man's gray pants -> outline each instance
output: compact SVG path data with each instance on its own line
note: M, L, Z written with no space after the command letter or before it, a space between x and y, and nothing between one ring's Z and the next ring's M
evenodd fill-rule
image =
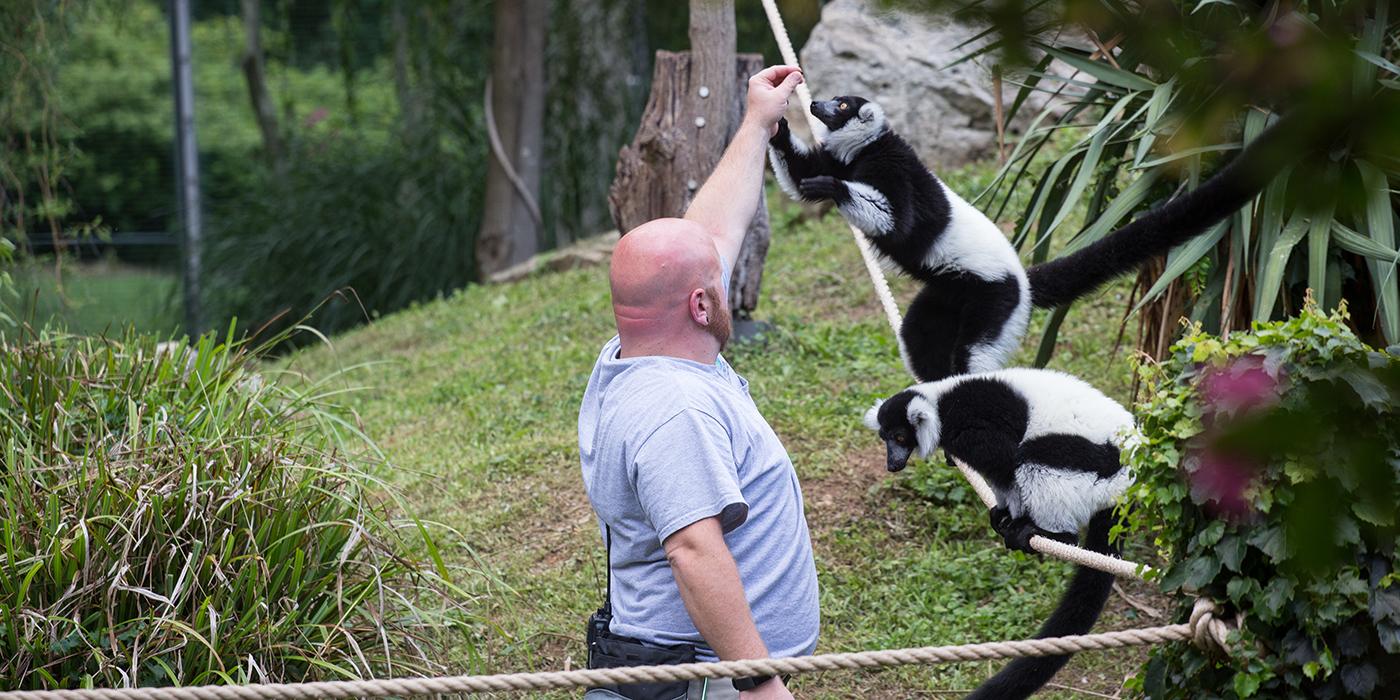
M679 696L674 700L737 700L739 693L734 688L730 679L700 679L689 682L687 692L684 696ZM584 700L615 700L623 697L609 690L599 689L589 689L584 696Z

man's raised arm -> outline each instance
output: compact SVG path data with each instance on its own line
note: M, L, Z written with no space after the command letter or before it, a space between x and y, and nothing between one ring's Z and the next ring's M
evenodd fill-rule
M683 218L702 224L714 238L716 247L731 268L737 258L745 235L758 207L762 193L764 162L768 140L776 131L778 121L786 111L788 98L804 78L796 67L779 65L770 67L751 77L748 83L747 105L744 118L714 171L696 194Z

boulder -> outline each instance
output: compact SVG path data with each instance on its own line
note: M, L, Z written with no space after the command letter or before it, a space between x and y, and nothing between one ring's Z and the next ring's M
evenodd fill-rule
M887 9L867 0L834 0L823 8L822 15L801 52L801 60L815 99L822 100L838 95L858 95L880 103L896 131L913 146L927 165L935 171L996 155L997 142L993 80L989 66L976 60L944 68L974 50L978 43L959 47L982 29L944 16ZM1036 93L1023 106L1008 131L1023 129L1046 102L1044 93ZM1005 84L1003 105L1010 107L1019 87ZM1014 142L1008 133L1008 150Z

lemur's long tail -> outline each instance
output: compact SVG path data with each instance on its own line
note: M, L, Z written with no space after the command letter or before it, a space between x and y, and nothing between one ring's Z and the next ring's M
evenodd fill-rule
M1073 301L1090 293L1109 280L1131 271L1147 261L1196 236L1239 209L1261 192L1279 171L1300 155L1300 149L1289 145L1299 143L1304 119L1286 116L1263 133L1218 172L1197 188L1158 207L1075 253L1036 265L1027 270L1034 305L1043 308L1053 307Z
M1057 607L1037 632L1036 639L1088 633L1096 622L1111 592L1114 579L1111 574L1080 566L1076 571ZM965 700L1023 700L1045 685L1069 661L1070 655L1015 659L1007 664L1003 669L972 692ZM1096 512L1088 525L1083 547L1097 552L1116 554L1116 548L1109 543L1109 533L1114 520L1111 508Z

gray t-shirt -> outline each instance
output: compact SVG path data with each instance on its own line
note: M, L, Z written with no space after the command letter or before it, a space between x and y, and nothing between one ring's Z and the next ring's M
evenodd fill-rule
M716 658L697 631L684 606L661 543L675 531L705 518L718 515L739 571L755 624L773 657L804 655L814 651L819 624L817 579L799 483L786 451L749 396L747 383L720 357L713 366L661 355L619 359L619 340L615 337L604 346L590 378L579 414L579 439L584 483L602 529L611 526L613 632L654 644L696 644L704 661Z

